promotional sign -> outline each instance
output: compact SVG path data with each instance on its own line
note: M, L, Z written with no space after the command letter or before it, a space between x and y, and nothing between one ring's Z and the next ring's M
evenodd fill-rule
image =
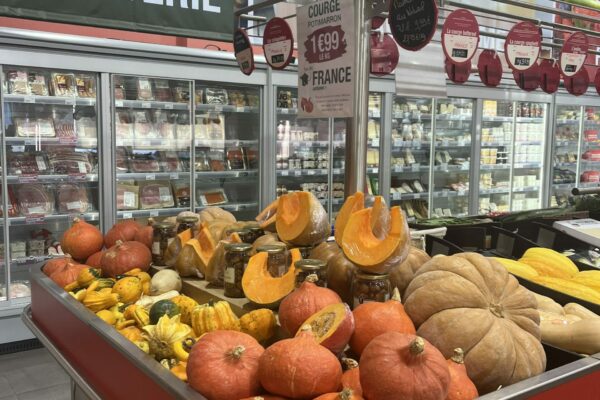
M70 0L53 1L49 0L0 0L0 15L19 18L26 18L47 21L153 33L227 41L232 40L234 0Z
M436 0L390 0L390 5L388 19L391 31L398 45L406 50L415 51L419 50L428 44L432 39L437 27L438 12L438 8Z
M511 29L506 38L504 46L505 54L508 64L513 70L524 71L536 65L541 49L541 33L539 27L530 22L520 22Z
M533 91L537 89L540 85L541 79L541 70L537 62L527 69L528 70L520 71L513 68L513 77L516 83L522 90L527 91Z
M376 32L372 32L370 42L371 64L370 73L376 75L381 76L392 73L398 64L399 58L399 53L397 44L389 34L380 34Z
M563 82L565 87L568 92L573 95L578 96L582 95L586 93L588 89L590 81L589 76L586 69L584 68L577 73L573 77L563 76Z
M479 32L479 25L475 17L470 11L462 9L457 9L448 15L444 23L442 31L442 45L445 56L451 62L458 64L470 62L477 49L480 37Z
M563 75L567 77L572 77L578 73L582 69L587 56L589 45L588 37L583 32L574 32L566 40L561 50L559 61L560 70Z
M294 41L291 29L287 23L283 18L275 17L268 21L263 34L263 49L267 63L274 69L281 70L285 68L292 61L293 47Z
M560 71L555 60L547 59L541 60L540 67L541 75L540 86L543 91L549 94L555 93L558 89L560 81Z
M487 87L494 87L498 86L502 78L503 68L502 63L496 51L492 50L484 50L480 53L477 66L480 79Z
M356 48L354 41L354 6L352 0L320 0L297 9L298 31L298 56L299 60L298 75L298 98L300 103L299 116L312 118L333 117L353 117L354 98L353 98L355 74L354 60Z
M453 62L446 58L445 63L445 70L448 77L451 81L457 84L461 84L466 82L470 76L471 70L471 63L465 63L457 64Z
M253 71L255 67L254 60L253 49L251 43L247 34L245 30L240 28L234 32L234 50L236 59L241 71L246 75L250 75Z

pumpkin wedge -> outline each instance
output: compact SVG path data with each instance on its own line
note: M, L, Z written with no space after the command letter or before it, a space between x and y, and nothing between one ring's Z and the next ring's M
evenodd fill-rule
M264 231L275 232L276 228L276 216L278 204L278 198L276 200L269 204L266 208L261 211L255 219L260 225L260 228L264 230Z
M276 217L276 227L279 238L283 241L299 246L314 246L326 240L330 233L330 227L327 214L319 200L311 192L293 192L279 198Z
M385 239L385 233L389 231L390 223L390 212L382 196L375 196L373 201L372 210L371 227L375 236L379 239Z
M342 238L344 230L346 226L351 215L356 212L364 209L364 194L360 191L348 197L345 201L336 218L334 228L334 232L335 240L338 245L341 245Z
M294 290L295 286L295 262L302 258L298 249L290 249L291 263L288 271L281 277L274 277L269 273L267 263L268 253L264 252L260 252L250 258L246 269L242 278L242 286L244 293L248 300L261 306L271 308L277 306L281 300Z
M373 208L364 209L352 214L344 231L341 248L348 259L366 272L375 273L388 273L393 266L400 263L406 258L409 247L409 237L407 224L400 207L396 206L390 209L390 226L383 238L379 238L374 234L371 224L373 217Z
M178 256L174 267L181 276L202 276L206 274L207 267L216 249L216 244L207 229L205 227L197 237L186 242Z
M187 229L177 235L173 241L169 244L165 253L164 258L166 265L170 267L174 266L180 253L184 246L188 241L192 239L192 229Z

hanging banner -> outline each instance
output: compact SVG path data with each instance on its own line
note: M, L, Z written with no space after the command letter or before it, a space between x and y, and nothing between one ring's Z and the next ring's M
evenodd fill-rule
M539 57L541 49L541 35L539 27L530 22L520 22L511 29L506 38L504 46L505 54L508 63L511 68L520 71L524 71L535 65Z
M444 53L449 62L458 64L470 62L476 52L479 42L479 25L475 17L470 11L463 9L457 9L449 14L444 23L442 31L442 45Z
M492 50L484 50L480 53L477 66L480 79L487 87L494 87L498 86L502 78L503 68L502 63L496 51Z
M152 33L228 41L232 41L234 0L71 0L0 0L0 15L4 16L100 27Z
M390 0L390 4L388 20L392 34L399 46L406 50L415 51L419 50L427 45L432 39L437 27L438 13L438 8L436 0Z
M237 29L234 33L234 50L236 59L241 71L246 75L250 75L253 71L255 67L254 60L253 49L249 37L244 29Z
M339 117L353 117L355 68L354 63L355 52L354 33L354 6L352 0L320 0L297 9L298 29L298 56L299 60L298 77L298 97L300 104L298 116L308 118Z
M294 38L291 29L287 23L283 18L275 17L268 21L263 34L263 49L266 61L273 69L282 70L290 63L292 59Z
M540 67L541 75L540 82L540 86L543 91L549 94L555 93L558 89L560 81L560 71L555 60L547 59L541 60Z
M566 40L561 50L559 61L560 72L567 77L572 77L578 73L582 69L587 56L589 45L588 36L581 32L574 32Z
M392 73L398 64L399 58L399 53L397 44L389 34L380 34L377 32L372 32L370 42L371 64L370 72L375 75L381 76Z
M573 77L563 76L563 82L565 87L568 92L573 95L578 96L582 95L586 93L588 89L590 81L589 76L586 69L584 68L577 73Z

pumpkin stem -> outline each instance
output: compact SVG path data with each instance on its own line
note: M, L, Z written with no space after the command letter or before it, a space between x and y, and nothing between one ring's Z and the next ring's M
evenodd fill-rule
M73 224L77 223L81 221L80 218L76 217L74 217L73 220Z
M187 338L183 340L183 347L186 351L190 352L192 348L196 341L192 338Z
M455 350L454 348L454 353L452 357L451 358L452 361L458 364L464 364L464 352L462 348L456 348Z
M305 278L305 282L316 283L319 279L317 274L310 274Z
M397 301L401 303L401 296L398 288L396 287L395 287L392 294L391 300Z
M231 350L228 355L234 359L237 360L239 360L242 356L245 351L246 350L244 346L240 345L238 345Z
M349 358L342 358L342 362L346 368L347 369L349 370L354 369L359 367L359 365L357 361L353 359Z
M152 226L154 224L154 220L151 216L149 219L148 217L147 224L148 226Z
M353 395L353 391L349 388L345 388L342 390L343 391L339 393L338 398L342 400L348 400L352 399Z
M425 347L425 343L423 338L422 338L418 336L410 343L409 348L411 355L416 356L420 355L424 351Z

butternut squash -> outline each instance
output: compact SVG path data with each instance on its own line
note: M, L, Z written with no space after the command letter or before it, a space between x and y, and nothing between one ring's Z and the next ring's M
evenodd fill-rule
M576 303L569 303L562 307L565 313L578 316L582 319L596 319L596 318L600 319L599 315Z
M279 238L283 241L299 246L314 246L326 240L330 233L330 227L326 211L316 197L311 192L294 192L279 197L276 220L276 227Z
M591 355L600 352L600 319L595 318L593 319L584 319L570 323L566 323L560 319L554 320L542 320L540 324L542 340L557 347L567 350L583 354Z

